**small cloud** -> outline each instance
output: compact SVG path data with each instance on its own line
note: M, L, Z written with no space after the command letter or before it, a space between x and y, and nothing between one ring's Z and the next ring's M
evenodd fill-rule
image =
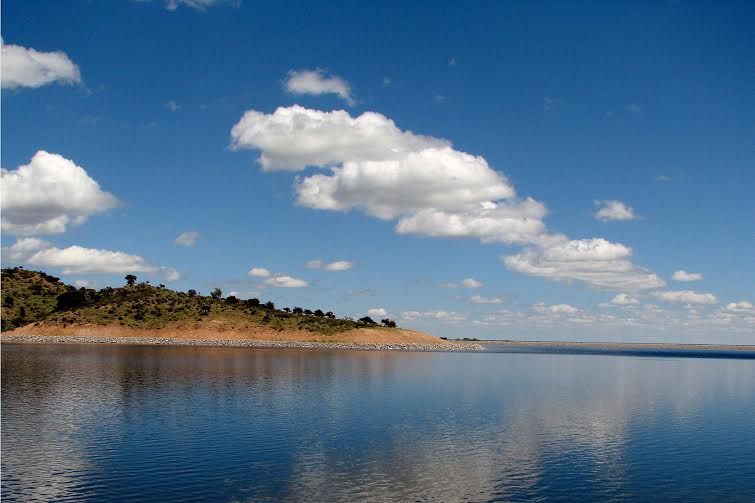
M747 301L739 301L741 302L731 303L727 304L725 308L726 311L735 312L748 312L753 310L753 304Z
M455 67L457 63L456 62L455 58L452 57L448 62L448 66L451 67Z
M547 305L541 302L533 306L533 310L540 313L563 314L575 314L579 312L579 309L573 306L566 304L561 304Z
M241 0L165 0L165 9L172 12L177 10L179 6L185 6L198 11L204 11L209 7L225 3L235 7L237 7L241 4Z
M171 282L180 280L181 276L179 272L175 268L169 267L161 267L161 273L165 276L166 281Z
M446 101L447 99L447 97L443 95L437 94L434 96L434 100L439 103L442 103Z
M200 233L196 231L189 231L181 234L174 241L176 245L187 247L193 247L196 243L200 236Z
M340 97L350 106L354 106L356 103L352 95L351 87L349 83L340 77L333 75L328 76L323 69L318 68L314 70L292 70L288 72L287 80L284 83L285 88L289 93L296 94L308 94L313 95L334 94Z
M308 282L300 279L294 278L290 276L283 273L280 273L276 275L265 280L264 284L268 286L274 287L289 288L305 288L309 286Z
M328 263L324 262L320 260L311 260L306 263L306 267L310 269L320 269L328 271L345 271L350 269L354 267L354 263L349 261L336 261Z
M710 293L700 293L693 291L666 291L664 292L653 292L652 295L667 302L690 304L715 304L719 302L716 296Z
M547 113L552 111L566 104L565 100L553 97L547 96L543 98L543 110Z
M35 88L54 83L65 84L82 84L79 67L62 51L48 52L42 52L37 50L16 45L7 45L0 39L1 52L0 63L1 61L0 77L2 89L13 89L22 87Z
M672 181L672 178L670 176L664 175L660 175L656 177L655 180L659 182L668 182Z
M181 105L177 104L175 101L171 100L165 104L165 108L169 110L171 112L176 112L180 110L181 109Z
M391 85L392 83L392 81L390 77L384 76L382 80L382 83L384 87L387 87Z
M383 317L387 315L387 311L383 308L372 308L367 311L368 316L373 317Z
M480 288L485 285L483 285L483 283L473 278L465 278L467 279L463 279L460 283L464 288L471 289Z
M439 311L426 311L422 312L418 311L407 311L402 314L402 318L409 321L426 320L433 320L449 322L457 322L466 320L466 316L463 314L455 312Z
M469 298L470 303L479 304L501 304L505 301L499 297L490 298L478 295L473 296Z
M617 200L595 200L594 204L599 207L598 211L594 215L595 219L603 221L620 221L635 220L639 218L635 213L634 209Z
M378 294L378 289L368 288L367 289L357 290L351 290L345 293L347 297L359 297L374 296Z
M83 280L79 279L74 281L74 285L78 288L93 288L96 286L96 282L92 280Z
M272 274L268 269L255 267L249 270L247 275L254 277L270 277Z
M673 273L672 278L674 281L683 282L689 282L698 281L702 280L704 276L700 273L696 273L688 272L684 270L678 270Z
M635 297L625 293L622 293L617 295L611 300L611 304L616 305L632 305L639 304L640 301Z
M644 107L638 104L632 103L627 105L626 105L625 109L627 112L634 113L640 113L644 111Z

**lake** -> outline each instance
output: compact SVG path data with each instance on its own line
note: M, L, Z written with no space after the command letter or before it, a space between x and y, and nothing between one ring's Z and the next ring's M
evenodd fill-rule
M755 359L697 358L687 355L556 354L541 352L435 353L86 345L2 344L2 501L526 501L685 500L752 501L755 493Z

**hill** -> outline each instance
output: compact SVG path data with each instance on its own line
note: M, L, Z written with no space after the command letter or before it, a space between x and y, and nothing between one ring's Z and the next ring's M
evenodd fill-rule
M119 288L108 287L98 290L70 286L43 272L13 268L2 270L2 331L17 334L52 335L88 335L101 334L115 337L142 336L199 339L247 339L353 342L446 343L432 336L398 328L391 320L382 320L384 327L367 317L357 320L336 317L333 313L300 308L278 308L271 302L263 303L257 299L242 300L232 296L223 298L219 289L206 297L192 290L180 292L142 282L136 282L137 277L127 276L128 284Z

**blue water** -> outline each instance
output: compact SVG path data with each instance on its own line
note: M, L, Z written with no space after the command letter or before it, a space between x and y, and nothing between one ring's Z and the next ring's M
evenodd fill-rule
M2 501L557 501L683 500L752 501L755 493L755 361L746 359L528 353L433 353L270 350L218 348L2 344Z

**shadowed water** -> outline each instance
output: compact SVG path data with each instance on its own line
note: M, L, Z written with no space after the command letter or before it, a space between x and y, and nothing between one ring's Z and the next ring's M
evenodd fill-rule
M125 501L377 501L666 500L673 499L751 501L755 489L755 360L526 353L437 353L264 350L220 348L2 344L2 498L6 501L56 500Z

